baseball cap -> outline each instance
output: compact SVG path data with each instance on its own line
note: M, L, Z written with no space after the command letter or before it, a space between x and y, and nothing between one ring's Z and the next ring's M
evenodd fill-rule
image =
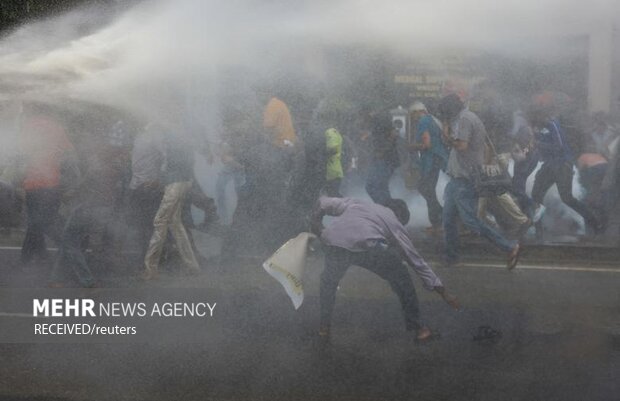
M421 102L420 101L416 101L410 106L409 110L410 112L421 111L427 111L427 109L425 105Z

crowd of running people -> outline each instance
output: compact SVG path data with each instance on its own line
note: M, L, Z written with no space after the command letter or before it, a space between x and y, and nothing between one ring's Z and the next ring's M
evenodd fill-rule
M177 253L186 274L198 274L205 265L229 265L251 243L271 252L294 234L309 230L309 220L320 198L364 197L381 206L395 205L390 183L402 178L407 188L424 197L429 224L424 234L443 241L446 266L459 264L459 241L463 231L484 237L508 255L508 268L515 268L526 236L542 231L546 192L555 184L561 201L583 218L586 236L594 237L604 234L618 198L618 131L612 118L604 113L578 114L566 106L566 99L556 93L542 92L509 112L492 112L458 93L448 93L437 99L419 99L409 105L406 128L394 123L389 111L362 107L345 107L327 98L303 108L291 107L283 95L264 89L256 92L256 111L223 106L219 142L196 140L200 135L188 135L182 116L168 115L142 123L107 118L71 126L56 108L39 102L20 102L13 110L14 146L5 149L1 173L3 225L20 225L14 217L22 208L26 217L21 259L23 266L45 260L53 266L49 285L60 286L74 278L83 286L97 285L84 252L89 245L100 250L101 259L110 258L122 244L110 223L121 222L136 239L143 263L138 270L144 280L157 280L162 254ZM195 245L190 228L208 231L224 237L219 258L207 261ZM195 157L204 157L215 178L213 198L206 195L195 174ZM487 166L496 166L508 180L486 182ZM46 236L60 248L53 259L47 250ZM203 211L202 221L197 224L191 205ZM582 192L575 196L574 176L577 171ZM559 206L558 202L547 205L547 212Z

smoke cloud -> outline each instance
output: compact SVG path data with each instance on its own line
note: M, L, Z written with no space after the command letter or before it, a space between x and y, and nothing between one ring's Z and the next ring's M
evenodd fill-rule
M99 102L142 112L155 108L159 112L167 107L160 101L171 92L199 88L212 93L218 70L233 65L247 67L258 76L282 67L282 63L296 63L299 68L308 67L309 50L319 47L358 44L391 48L406 53L457 48L482 48L517 54L545 47L551 55L553 39L583 34L607 19L612 8L612 0L594 0L586 4L558 0L497 2L490 0L474 2L417 0L380 2L351 0L300 2L235 0L223 2L213 1L182 0L140 3L112 19L113 12L99 9L84 9L59 17L21 28L3 39L0 55L0 78L5 87L10 83L17 91L35 93L39 96L67 97Z

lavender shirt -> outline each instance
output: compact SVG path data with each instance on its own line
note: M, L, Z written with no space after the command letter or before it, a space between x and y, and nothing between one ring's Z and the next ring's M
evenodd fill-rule
M160 179L161 169L164 159L161 138L156 132L146 131L139 134L135 140L132 152L132 177L129 186L130 189L136 189L145 184L155 182Z
M363 252L375 246L378 241L386 241L391 245L397 246L403 251L407 261L422 280L425 288L431 290L438 286L443 286L440 280L425 261L419 254L413 245L406 230L390 209L377 204L351 198L337 198L321 197L319 201L321 211L328 215L337 216L321 233L321 239L325 244L346 249L353 252Z

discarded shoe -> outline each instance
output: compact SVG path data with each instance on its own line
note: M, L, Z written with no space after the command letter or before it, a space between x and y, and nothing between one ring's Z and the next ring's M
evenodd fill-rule
M494 329L487 325L483 325L478 327L477 332L473 337L473 341L478 342L488 340L497 340L502 337L502 333L499 331Z

